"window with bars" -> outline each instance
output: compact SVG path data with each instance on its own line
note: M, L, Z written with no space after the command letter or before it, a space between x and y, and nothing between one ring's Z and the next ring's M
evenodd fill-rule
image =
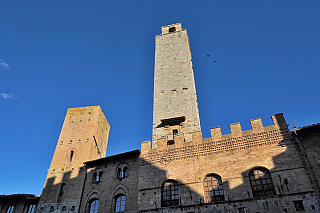
M168 180L164 182L162 188L162 205L163 207L172 206L178 206L179 204L179 197L178 184L176 181L172 180Z
M252 170L249 174L249 178L253 194L254 197L262 197L266 196L275 195L275 191L274 187L269 170L268 170L264 168L259 168Z
M125 210L125 203L126 199L125 195L118 195L115 200L115 212L121 212Z
M222 182L221 178L219 175L211 174L209 175L207 175L203 182L204 186L204 191L205 201L208 202L219 201L223 201L224 199L224 194Z
M98 199L94 199L96 200L92 200L90 203L90 206L89 213L98 213L99 201Z

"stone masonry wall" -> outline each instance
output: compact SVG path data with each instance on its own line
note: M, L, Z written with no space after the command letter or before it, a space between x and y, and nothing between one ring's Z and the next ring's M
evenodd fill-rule
M63 208L67 208L71 212L76 212L79 206L82 190L83 183L85 180L85 176L86 172L83 168L83 162L100 158L105 157L107 145L110 126L103 113L100 106L93 106L91 107L84 107L68 109L62 129L50 167L38 207L38 212L46 212L59 211ZM63 194L61 194L61 183L66 184L65 189ZM71 156L71 152L73 152L73 156Z
M186 141L191 141L191 133L194 132L200 131L200 121L199 117L196 92L193 71L192 60L188 36L186 30L182 30L181 24L179 23L163 27L161 35L156 36L155 64L154 85L154 97L153 120L153 147L157 147L157 140L171 133L172 134L171 130L162 125L161 120L164 119L173 118L181 116L185 116L185 120L179 127L179 133L182 132L185 136ZM177 30L173 32L169 33L169 29L173 27Z
M207 174L216 174L222 177L225 200L225 202L235 202L243 200L253 199L253 196L248 175L251 170L258 167L269 169L276 192L276 196L298 196L302 199L305 193L309 194L314 192L313 191L298 153L291 139L290 134L282 114L272 115L274 126L263 127L261 120L257 119L251 120L252 130L242 132L239 123L230 125L232 134L222 136L219 128L212 129L212 138L200 140L202 134L194 133L194 141L190 143L183 142L172 145L166 145L165 141L158 141L158 148L150 149L150 142L142 142L141 153L139 196L139 210L147 210L161 207L161 191L162 183L168 179L173 179L179 182L179 191L180 205L185 206L204 203L204 198L203 181ZM310 202L317 199L312 195L309 200L303 202ZM313 202L313 206L319 205ZM308 208L312 208L310 203Z

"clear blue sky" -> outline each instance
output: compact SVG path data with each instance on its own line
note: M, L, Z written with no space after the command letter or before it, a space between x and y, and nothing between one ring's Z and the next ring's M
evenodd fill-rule
M27 193L40 194L43 186L64 119L67 108L97 105L101 106L111 126L107 156L140 148L141 141L151 140L152 126L154 47L154 36L161 33L161 26L181 22L183 27L188 30L192 53L202 130L205 138L210 137L210 128L220 126L225 134L230 132L228 124L241 121L243 131L250 129L250 119L261 117L264 125L272 125L270 115L283 112L291 130L294 124L298 127L320 122L320 100L319 96L320 68L320 0L302 1L186 1L165 0L157 1L109 1L105 0L85 1L19 1L15 1L1 1L0 8L0 138L0 194Z

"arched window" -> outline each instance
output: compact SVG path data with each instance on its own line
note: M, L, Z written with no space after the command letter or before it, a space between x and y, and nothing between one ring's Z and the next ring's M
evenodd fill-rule
M123 169L123 178L126 178L128 174L128 169L129 168L125 167Z
M12 213L14 208L14 206L10 205L12 206L9 206L6 213Z
M99 182L103 181L102 180L102 177L103 173L104 172L100 171L98 177L99 175Z
M35 211L35 207L36 205L35 204L31 204L30 206L29 204L28 213L34 213Z
M262 197L271 195L275 195L275 191L274 186L272 181L271 176L268 170L264 168L259 168L252 170L249 174L249 178L253 194L254 197Z
M168 180L164 182L162 188L162 205L163 207L172 206L178 206L179 204L179 199L178 184L176 181L172 180Z
M102 181L102 177L103 173L102 171L98 172L95 172L93 178L93 183L98 183Z
M90 206L89 213L98 213L99 201L98 199L94 199L96 200L92 200L90 203Z
M219 201L223 201L224 199L224 195L221 177L217 175L211 174L209 175L207 175L203 182L204 186L204 191L205 201L208 202Z
M117 172L117 176L119 179L123 178L123 173L122 168L119 167Z
M128 176L128 165L125 163L120 163L122 164L118 165L116 172L117 172L117 178L121 180L121 179L129 177Z
M63 195L65 191L66 184L64 183L62 183L60 189L59 193L58 200L57 202L61 202Z
M115 212L121 212L125 210L125 206L126 196L124 195L117 195L119 196L115 197Z

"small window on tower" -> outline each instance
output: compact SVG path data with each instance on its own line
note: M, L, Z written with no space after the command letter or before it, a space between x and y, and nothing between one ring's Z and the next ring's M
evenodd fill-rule
M168 140L167 143L167 145L174 145L174 140Z
M64 183L61 184L60 194L64 194L66 184Z
M176 32L176 28L175 27L172 27L170 28L169 29L170 34L172 32Z
M71 162L73 158L74 152L75 151L71 151L70 156L69 162L70 161Z
M173 134L174 136L178 135L178 130L176 129L173 130Z
M64 183L62 183L61 186L59 193L58 199L57 202L61 202L63 195L65 191L66 184Z

